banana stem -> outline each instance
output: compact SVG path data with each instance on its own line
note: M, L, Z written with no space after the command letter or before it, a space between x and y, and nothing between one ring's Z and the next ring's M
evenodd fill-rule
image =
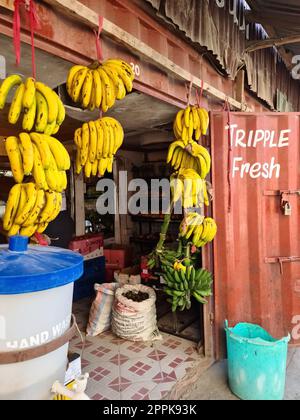
M164 217L164 222L163 222L160 234L160 239L156 247L156 251L162 251L164 244L165 243L167 234L171 220L171 215L173 210L174 204L173 200L170 204L169 208L166 213Z
M187 267L191 265L191 249L190 244L187 244L184 248L184 261L185 261L184 265Z

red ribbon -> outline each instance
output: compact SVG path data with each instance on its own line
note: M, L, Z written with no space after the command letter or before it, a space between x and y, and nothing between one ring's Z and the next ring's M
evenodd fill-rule
M100 36L101 38L102 29L103 31L104 20L103 16L99 16L99 23L98 32L95 28L94 32L96 37L96 42L97 60L100 62L104 61L103 60L103 51Z
M35 51L34 36L34 32L37 27L37 17L35 5L33 0L30 0L29 6L30 26L31 38L32 58L32 74L34 79L36 79L36 68Z
M230 106L227 96L225 102L224 107L224 111L227 111L228 134L228 160L227 175L228 187L229 191L228 200L228 213L231 213L232 203L232 197L231 176L231 172L232 152L232 148L231 127L231 113Z
M21 28L20 9L20 5L24 4L27 12L29 16L29 23L31 35L32 60L32 73L34 78L36 78L36 64L35 55L34 36L34 32L39 26L37 14L35 5L33 0L29 0L29 2L24 0L14 0L14 5L13 28L13 35L14 39L13 39L16 58L16 64L20 66L21 56Z
M14 6L13 27L13 40L16 58L16 65L19 66L21 57L21 42L20 37L21 27L20 10L20 6L21 4L25 4L25 0L14 0Z

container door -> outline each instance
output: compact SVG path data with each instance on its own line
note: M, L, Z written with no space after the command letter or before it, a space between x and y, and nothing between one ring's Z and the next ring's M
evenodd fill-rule
M234 113L223 113L212 113L211 134L213 160L214 216L220 228L214 244L215 295L216 346L218 357L225 355L224 328L224 320L228 319L231 326L239 322L249 322L259 324L277 338L291 334L292 338L291 344L300 345L300 242L299 238L300 212L300 115L296 113L283 114L273 113L260 114Z

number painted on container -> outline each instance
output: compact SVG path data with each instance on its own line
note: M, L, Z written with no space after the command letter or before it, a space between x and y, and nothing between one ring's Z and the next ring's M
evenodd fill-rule
M140 66L134 63L130 63L131 66L133 71L134 71L135 76L140 77L141 73Z

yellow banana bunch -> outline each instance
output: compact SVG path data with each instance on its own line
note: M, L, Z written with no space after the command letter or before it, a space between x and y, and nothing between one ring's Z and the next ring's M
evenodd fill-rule
M31 78L24 80L19 75L12 75L4 80L0 88L0 111L4 108L9 93L16 85L17 87L9 111L8 119L11 124L16 124L23 114L22 127L24 131L31 132L34 128L36 132L43 133L50 135L55 134L59 131L61 125L65 119L65 109L63 104L56 92L46 85Z
M61 210L62 200L62 196L60 193L51 191L46 192L42 189L40 189L33 183L29 183L25 184L17 184L11 189L6 206L6 210L3 219L3 229L8 232L8 236L19 235L31 237L37 232L41 233L45 231L49 223L55 219Z
M76 173L79 175L84 167L85 178L89 178L98 174L99 177L103 177L106 172L112 173L114 157L117 152L122 145L124 140L124 132L120 123L113 118L105 117L95 121L91 121L85 124L75 132L74 141L77 147L76 166Z
M32 175L37 185L38 189L48 190L49 188L60 193L67 188L67 182L66 171L70 169L71 163L69 154L63 145L55 138L45 134L35 133L21 133L19 137L11 136L6 139L5 144L6 150L14 177L15 181L20 185L23 181L25 176Z
M205 179L209 173L211 169L211 158L209 153L206 148L200 145L196 141L190 140L186 145L183 140L176 140L170 145L168 153L167 163L170 163L173 168L177 171L180 169L192 169L199 173L202 179Z
M200 207L204 204L208 207L210 203L207 190L206 181L202 179L196 171L192 169L181 169L177 172L171 176L171 189L174 203L178 203L176 202L180 199L184 208Z
M105 112L115 105L116 100L123 100L127 93L132 92L133 87L134 73L130 65L122 60L116 59L110 59L101 64L97 61L88 67L77 65L72 67L69 72L67 79L67 90L69 95L75 103L80 103L83 109L88 109L92 111L100 108Z
M212 242L215 237L217 233L217 225L213 218L206 218L202 216L197 213L189 213L183 221L180 226L180 236L192 242L195 247L199 248L204 246L208 243Z
M206 135L208 130L209 124L209 115L206 109L193 106L188 106L186 109L179 111L175 119L173 128L176 139L182 139L187 146L189 141L194 140L198 141L202 135Z

